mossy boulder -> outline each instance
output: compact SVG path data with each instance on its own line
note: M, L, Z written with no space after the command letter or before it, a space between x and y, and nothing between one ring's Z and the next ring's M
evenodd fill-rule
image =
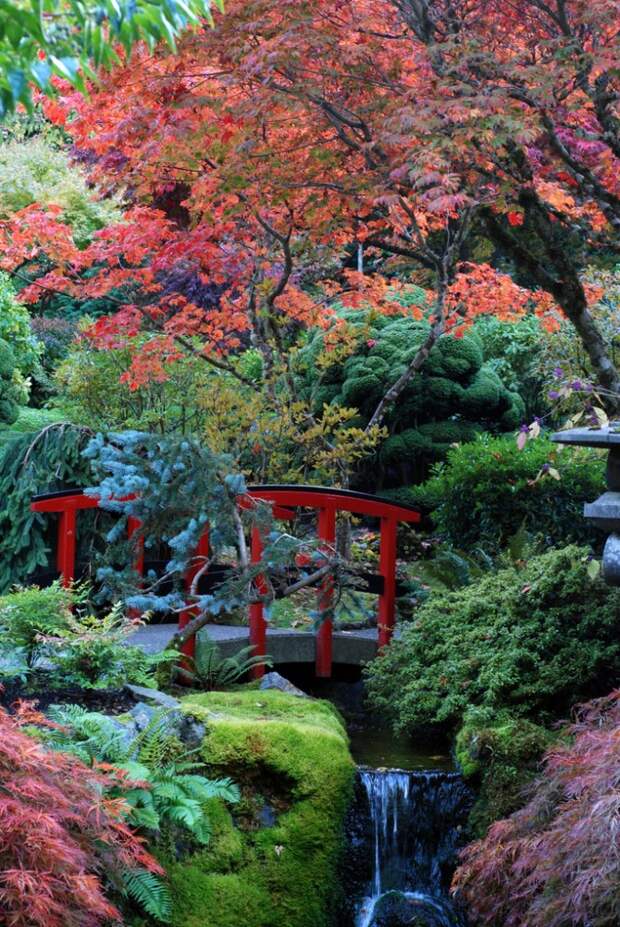
M174 899L174 926L183 927L325 927L332 924L337 902L337 881L334 875L343 847L343 821L352 793L355 766L349 752L347 734L336 711L328 703L298 698L278 691L262 691L250 688L241 691L188 696L183 707L205 724L208 732L200 749L211 775L231 775L242 789L242 802L229 809L214 801L210 812L213 834L208 848L167 866Z

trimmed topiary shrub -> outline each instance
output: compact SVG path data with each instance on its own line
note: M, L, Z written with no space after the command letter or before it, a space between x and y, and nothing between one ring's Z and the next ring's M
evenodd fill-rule
M434 346L422 371L411 380L385 419L390 434L380 450L380 461L397 483L418 471L423 464L442 459L452 443L471 440L485 427L501 431L516 428L523 421L525 410L518 393L510 391L490 365L484 365L482 343L471 331L462 338L444 337ZM428 323L408 317L387 317L357 311L342 311L340 319L346 321L353 348L343 362L341 351L335 351L333 364L325 350L325 332L316 331L296 356L295 368L300 393L318 413L326 402L359 409L361 423L367 422L378 403L389 387L405 369L428 333Z
M521 569L507 567L455 592L434 595L418 609L417 618L366 669L369 696L375 709L390 716L399 732L410 731L425 725L452 727L459 725L470 708L480 707L495 711L503 709L539 724L562 713L581 698L609 690L620 673L620 592L607 586L600 577L592 579L588 551L575 545L534 557Z
M241 802L230 812L222 806L208 810L214 831L210 845L198 854L166 866L171 883L174 907L173 924L180 927L326 927L330 924L338 881L334 878L343 844L343 821L352 793L354 766L348 750L347 732L329 703L291 696L282 692L249 690L189 696L184 702L189 712L206 723L207 733L201 752L213 775L233 775L242 792Z
M604 537L600 531L587 523L583 517L583 504L598 497L605 489L605 455L583 448L560 449L545 437L527 443L523 450L519 450L513 437L493 437L485 435L468 444L451 448L444 463L438 465L432 477L422 485L384 493L396 501L418 506L431 513L436 528L455 548L464 549L480 546L490 551L496 550L523 525L533 534L541 536L547 544L586 543L599 545ZM544 471L550 467L560 476L558 480Z

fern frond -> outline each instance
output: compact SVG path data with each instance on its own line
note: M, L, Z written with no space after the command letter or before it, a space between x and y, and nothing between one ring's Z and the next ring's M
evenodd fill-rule
M150 915L162 923L171 924L172 908L172 902L169 888L160 877L144 869L128 870L122 875L127 894L131 897Z

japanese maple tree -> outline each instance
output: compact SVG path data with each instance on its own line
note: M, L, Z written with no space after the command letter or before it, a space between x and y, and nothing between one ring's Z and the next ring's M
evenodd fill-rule
M74 756L48 750L21 730L22 724L34 721L50 723L27 707L13 717L0 709L0 907L3 923L18 927L89 927L122 922L121 914L105 895L110 889L123 890L124 873L138 870L162 873L162 869L125 822L129 810L123 801L105 797L110 780L103 770L88 768Z
M44 253L56 266L25 293L33 300L43 286L92 295L119 293L119 312L96 325L92 333L100 345L117 345L141 329L151 333L148 349L141 347L127 376L135 383L165 374L165 362L181 349L201 352L207 361L243 379L228 355L249 340L261 350L267 378L278 375L285 384L291 333L301 326L332 324L334 301L369 302L383 312L395 311L391 270L397 260L432 292L429 337L385 395L370 423L375 426L425 360L438 336L460 330L482 311L510 319L532 306L552 325L561 311L577 327L602 387L613 397L620 394L619 376L588 306L599 295L584 284L581 271L594 253L617 250L620 217L618 85L619 13L614 0L516 0L509 4L487 0L300 0L278 5L268 0L234 1L213 28L185 35L176 53L143 51L105 77L88 100L70 91L48 110L72 134L77 150L90 160L93 179L109 189L126 189L128 207L122 223L102 231L88 248L80 252L54 210L32 207L4 226L3 265L12 270ZM472 242L486 235L517 270L519 280L473 259Z
M616 693L581 707L575 722L563 731L566 742L551 749L545 759L543 773L537 782L530 800L523 809L492 825L486 837L469 845L462 853L461 864L455 875L454 886L465 898L476 923L509 927L560 927L570 924L616 925L620 915L620 896L619 892L620 858L617 843L620 761L620 693Z

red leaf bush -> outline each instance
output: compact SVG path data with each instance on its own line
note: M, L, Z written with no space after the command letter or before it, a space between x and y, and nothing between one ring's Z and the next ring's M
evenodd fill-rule
M469 845L462 853L461 864L454 877L453 889L464 898L475 921L483 925L510 927L564 927L587 924L599 927L613 927L620 923L620 844L617 837L620 820L620 690L609 696L579 707L575 722L563 730L563 745L554 747L545 757L543 773L534 785L532 796L526 806L509 817L492 825L486 837Z
M123 870L140 868L161 873L159 865L143 848L142 841L124 824L125 802L104 798L104 788L110 781L101 771L88 768L76 758L66 754L50 752L20 729L23 723L36 719L32 713L25 712L14 717L0 709L0 900L1 922L8 927L94 927L111 922L121 922L120 912L106 897L103 886L120 888Z

